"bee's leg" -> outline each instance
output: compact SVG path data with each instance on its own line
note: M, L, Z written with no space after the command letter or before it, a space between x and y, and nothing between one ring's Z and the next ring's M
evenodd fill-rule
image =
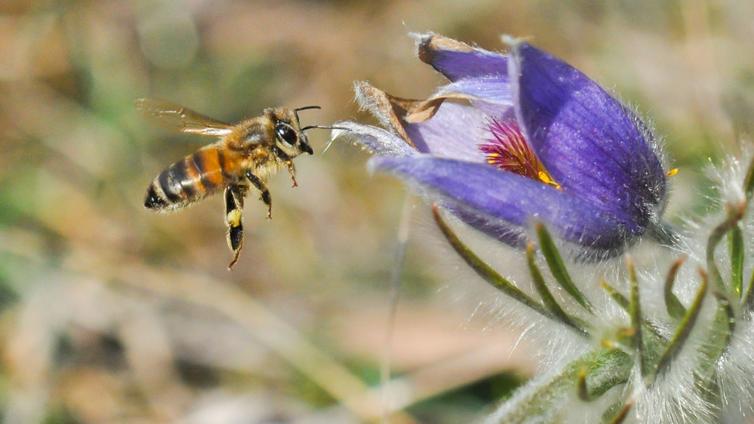
M295 175L295 166L291 158L284 152L277 147L273 145L272 150L276 156L286 164L287 168L292 180L292 187L298 187L297 181Z
M245 175L248 180L252 183L252 185L261 192L260 200L264 202L268 209L267 216L268 219L271 219L271 206L272 208L271 199L271 195L267 187L264 182L250 171L247 171Z
M292 182L292 187L297 187L298 185L295 174L295 167L294 163L290 160L286 162L286 163Z
M228 270L232 268L238 260L243 244L243 232L242 211L247 187L239 185L231 185L225 189L224 195L225 203L225 213L226 211L225 221L228 228L227 237L227 241L230 248L233 253L232 259L228 266Z

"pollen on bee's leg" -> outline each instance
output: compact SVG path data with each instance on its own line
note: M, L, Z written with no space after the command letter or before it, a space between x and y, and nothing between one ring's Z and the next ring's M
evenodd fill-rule
M560 190L561 186L546 169L515 122L504 122L492 119L489 124L488 129L492 137L484 143L479 145L480 150L485 154L486 163L504 170L511 172L536 180Z
M240 209L234 209L230 211L229 211L226 216L226 223L231 227L236 227L240 226L242 218L242 213Z

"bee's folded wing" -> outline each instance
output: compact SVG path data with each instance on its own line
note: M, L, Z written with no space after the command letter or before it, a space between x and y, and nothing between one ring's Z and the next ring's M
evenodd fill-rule
M231 132L233 126L206 116L177 104L163 100L147 98L140 98L135 101L136 108L149 117L153 117L163 124L177 129L182 132L219 137L227 135Z

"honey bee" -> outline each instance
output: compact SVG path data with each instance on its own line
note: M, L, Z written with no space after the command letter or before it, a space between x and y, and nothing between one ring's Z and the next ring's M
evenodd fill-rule
M301 127L298 113L303 110L320 109L319 105L293 109L281 108L266 108L261 115L233 124L228 124L211 118L171 102L153 99L137 99L136 104L137 109L175 127L182 132L220 138L216 142L207 145L167 167L154 178L147 190L144 202L145 208L158 212L169 212L179 210L220 191L224 192L226 235L228 244L233 256L228 266L230 270L238 260L243 244L243 221L242 212L245 196L252 186L260 193L260 199L267 207L267 219L271 218L272 203L267 180L280 169L287 168L291 178L293 187L297 186L293 159L303 153L314 154L304 131L314 128L332 128L318 125Z

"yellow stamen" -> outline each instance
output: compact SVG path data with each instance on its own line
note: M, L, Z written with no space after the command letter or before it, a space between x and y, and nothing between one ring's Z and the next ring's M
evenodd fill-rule
M666 174L667 177L672 177L678 174L679 172L679 168L671 168Z
M522 132L515 123L492 120L489 128L494 138L479 146L486 157L486 163L497 167L541 182L558 190L562 190L561 186L547 170L525 138Z
M556 182L548 172L544 170L539 170L537 176L538 174L538 179L542 182L551 186L558 190L562 190L560 184Z

